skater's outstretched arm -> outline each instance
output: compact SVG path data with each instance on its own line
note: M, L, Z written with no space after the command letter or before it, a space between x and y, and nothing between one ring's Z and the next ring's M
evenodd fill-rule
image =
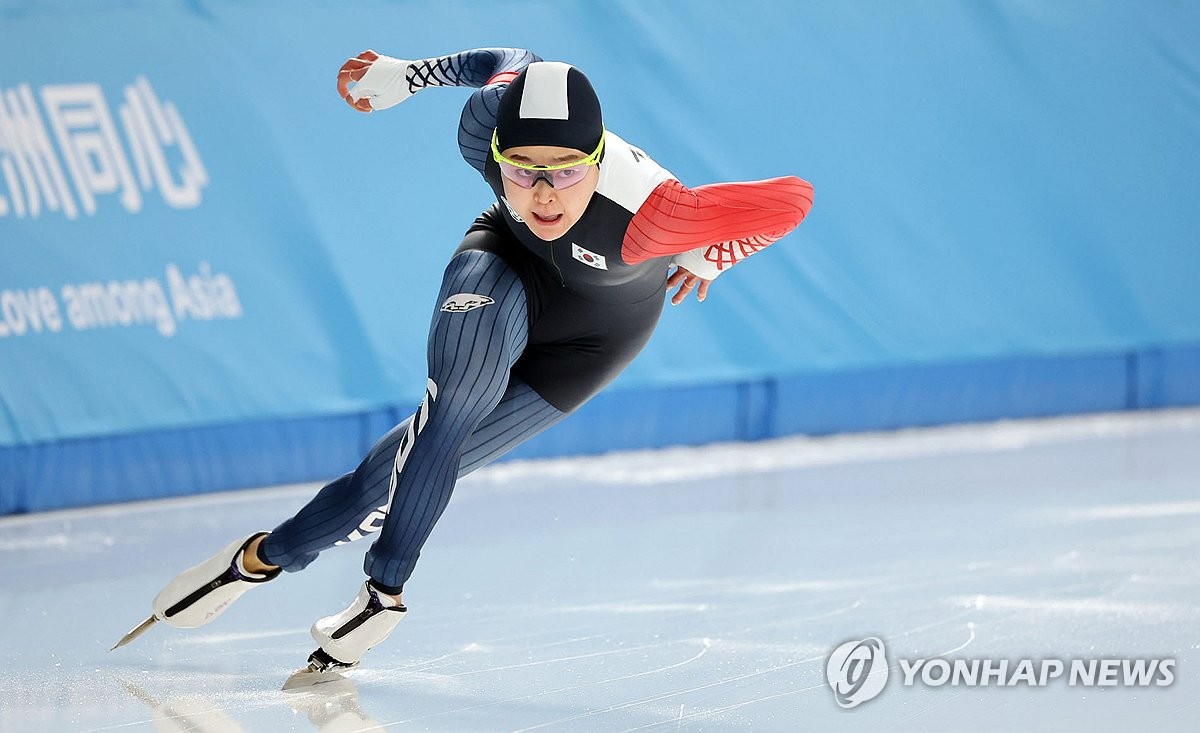
M495 114L504 89L526 66L541 59L528 50L511 48L479 48L439 57L409 61L385 56L369 50L345 62L338 74L338 93L355 109L366 112L388 108L403 101L421 89L433 86L456 86L477 88L464 108L460 121L458 137L461 153L466 161L482 174L496 121Z
M694 288L698 300L704 301L711 282L726 269L780 239L798 225L811 208L813 195L812 184L792 176L761 181L713 184L690 189L675 179L663 180L641 206L628 227L622 245L622 259L630 265L658 257L671 256L676 268L668 280L666 289L679 288L671 297L672 304L679 305Z
M626 232L622 250L622 258L631 265L655 257L675 255L674 261L702 278L711 280L736 263L783 237L800 223L812 206L813 188L808 182L793 176L752 182L711 184L691 189L676 180L663 181L640 208Z

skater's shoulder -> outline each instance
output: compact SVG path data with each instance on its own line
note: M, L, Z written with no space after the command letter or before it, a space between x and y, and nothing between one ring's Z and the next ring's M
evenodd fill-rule
M605 152L600 167L597 193L606 197L632 212L636 212L663 181L676 179L673 174L658 163L641 148L627 141L614 132L605 130Z

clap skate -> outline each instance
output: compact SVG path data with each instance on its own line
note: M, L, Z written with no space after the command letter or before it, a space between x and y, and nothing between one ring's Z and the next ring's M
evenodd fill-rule
M243 560L244 552L251 542L268 533L260 532L235 541L208 560L183 572L170 582L155 598L152 605L153 613L114 645L113 650L131 642L159 621L178 628L194 628L210 622L220 615L238 598L247 591L278 576L281 571L279 567L262 574L251 573L245 568Z
M372 647L384 641L407 612L407 608L390 597L375 590L368 581L364 583L351 605L338 614L320 619L312 626L311 633L320 647L308 657L308 665L292 674L283 685L283 690L293 690L345 678L340 673L356 666L364 653Z

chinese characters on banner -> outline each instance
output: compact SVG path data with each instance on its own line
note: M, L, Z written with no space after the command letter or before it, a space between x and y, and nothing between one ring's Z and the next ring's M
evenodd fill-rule
M96 214L100 197L114 195L130 214L142 211L145 194L156 189L168 206L181 209L197 207L209 177L184 122L172 102L161 102L145 76L124 88L124 98L113 116L99 83L46 85L40 88L40 108L33 90L26 84L0 91L0 217L38 218L47 212L59 212L69 219Z

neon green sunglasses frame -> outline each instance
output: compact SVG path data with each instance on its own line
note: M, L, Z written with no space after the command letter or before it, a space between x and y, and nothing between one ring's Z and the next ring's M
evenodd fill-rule
M602 134L598 145L595 150L584 158L579 160L555 165L534 165L517 162L503 156L498 147L498 131L494 129L491 144L491 150L494 160L498 163L503 163L520 169L543 171L556 171L583 165L597 165L600 161L605 145L606 132L602 126Z

